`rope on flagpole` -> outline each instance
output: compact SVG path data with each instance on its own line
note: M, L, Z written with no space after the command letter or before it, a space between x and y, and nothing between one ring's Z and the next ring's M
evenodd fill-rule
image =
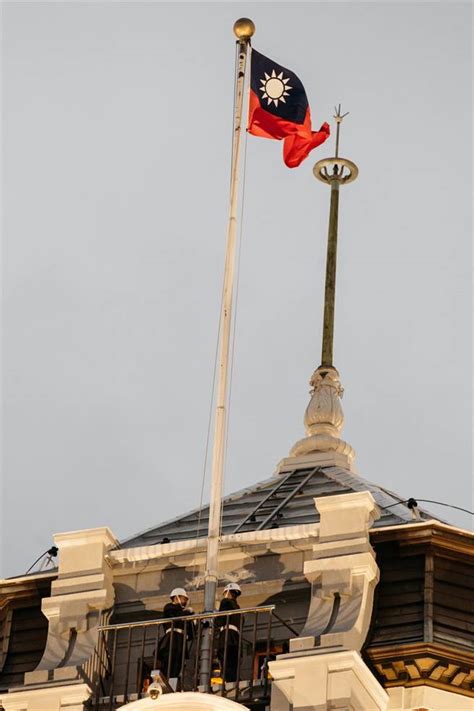
M227 463L228 444L231 415L232 410L230 406L232 395L234 369L235 357L234 359L238 310L239 299L240 273L242 245L244 212L245 204L245 194L247 155L248 135L245 131L244 143L242 175L242 195L241 200L237 257L234 318L231 345L229 391L229 402L228 415L226 427L224 463L223 474L223 490L225 487L225 478ZM222 534L223 511L224 503L224 499L222 496L221 503L220 532L220 537Z

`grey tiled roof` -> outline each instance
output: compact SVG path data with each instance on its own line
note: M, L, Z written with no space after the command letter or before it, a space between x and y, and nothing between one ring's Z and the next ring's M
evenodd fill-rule
M319 522L319 516L312 498L364 491L370 491L382 512L381 517L374 523L374 527L410 524L414 522L412 512L403 502L403 498L367 481L360 476L338 467L324 467L314 471L314 468L300 469L295 474L295 482L302 481L311 471L315 472L301 491L285 505L281 512L281 517L269 521L265 528L313 523ZM171 542L207 536L209 508L207 504L200 510L199 508L126 539L121 543L121 547L134 547L160 544L167 537ZM280 474L255 485L241 490L226 497L223 502L222 534L230 534L238 527L279 482L285 474ZM240 532L255 530L264 522L266 515L257 511L255 518L240 528ZM437 517L420 510L421 518L425 520ZM279 496L281 501L285 496L282 492Z

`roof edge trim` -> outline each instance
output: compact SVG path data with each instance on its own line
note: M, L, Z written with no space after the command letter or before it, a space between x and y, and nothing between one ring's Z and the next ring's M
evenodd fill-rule
M108 561L113 565L150 560L207 549L207 537L167 543L113 550L108 553ZM221 537L221 547L233 546L237 544L248 545L292 540L315 539L319 537L320 523L292 526L233 534L228 534Z

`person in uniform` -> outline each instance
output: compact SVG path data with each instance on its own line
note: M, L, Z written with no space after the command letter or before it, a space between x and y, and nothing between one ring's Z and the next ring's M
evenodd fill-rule
M176 689L178 679L183 663L183 654L185 659L189 658L188 642L193 639L193 624L190 620L186 625L184 619L174 619L174 622L164 623L165 632L158 645L157 659L160 663L160 670L167 677L171 687ZM195 613L188 605L189 597L184 588L174 588L170 594L170 602L165 605L163 612L163 618L185 618Z
M221 667L221 674L225 682L237 682L237 670L239 658L239 647L240 637L239 616L235 615L217 617L218 635L217 654ZM236 583L229 583L225 588L223 592L223 597L220 603L219 611L228 611L240 609L236 599L241 595L241 587ZM224 656L225 658L225 670L224 667Z

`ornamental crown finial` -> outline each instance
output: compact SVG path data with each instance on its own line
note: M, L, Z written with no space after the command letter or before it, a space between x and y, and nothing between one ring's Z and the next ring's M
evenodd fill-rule
M333 366L321 366L315 370L310 380L311 390L311 398L306 410L304 420L306 432L306 437L295 444L290 452L290 456L299 456L317 453L338 453L345 456L350 467L355 455L352 446L340 438L344 422L344 415L340 401L343 391L338 372Z

